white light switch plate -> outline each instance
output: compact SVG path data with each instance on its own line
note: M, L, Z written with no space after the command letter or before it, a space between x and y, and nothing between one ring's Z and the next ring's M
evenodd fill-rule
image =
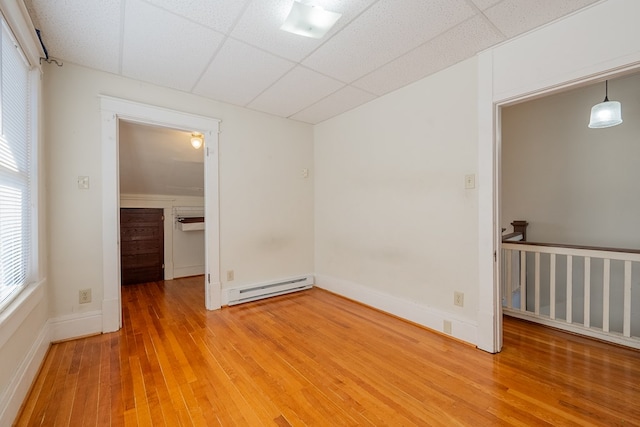
M475 174L468 174L470 175L465 175L465 189L474 189L475 187Z

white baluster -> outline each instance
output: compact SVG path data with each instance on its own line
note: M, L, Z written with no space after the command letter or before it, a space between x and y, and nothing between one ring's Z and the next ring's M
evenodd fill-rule
M555 320L556 290L556 254L550 254L550 318Z
M507 308L512 308L513 288L512 276L513 260L513 255L512 250L506 250L506 267L507 271L506 276L506 300L507 298L506 304Z
M631 261L625 261L624 287L624 291L623 326L623 335L627 337L631 337L631 279L632 265Z
M608 259L604 259L603 286L603 316L602 323L604 332L609 332L610 326L610 263L610 259L606 258Z
M535 276L534 278L535 288L534 290L535 294L535 298L534 302L535 308L535 314L538 315L540 314L540 252L535 252L535 268L534 272Z
M566 300L566 308L567 306L566 319L567 323L572 323L572 272L573 266L572 259L573 259L572 255L567 255L567 277Z
M584 326L588 328L590 327L590 276L591 270L590 265L591 257L584 257L584 320Z
M521 250L520 255L520 311L526 311L526 252Z

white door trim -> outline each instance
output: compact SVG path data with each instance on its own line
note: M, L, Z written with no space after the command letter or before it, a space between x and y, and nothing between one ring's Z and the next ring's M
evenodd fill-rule
M219 255L220 251L219 228L218 142L219 119L196 115L108 96L100 96L102 128L101 140L102 150L102 200L103 288L103 332L117 331L122 325L121 310L119 224L119 207L118 130L119 119L150 125L200 132L205 135L205 147L210 155L205 157L205 198L206 244L205 305L208 310L218 309L221 305L221 284L219 276Z
M500 108L516 102L573 87L577 87L594 81L640 69L640 50L637 42L640 32L636 17L640 14L640 2L633 0L611 0L604 2L598 2L553 24L541 28L479 54L478 133L479 244L478 249L479 259L478 348L494 353L502 349L502 313L498 273L500 256L494 257L500 249L500 189L499 185L500 131ZM576 50L576 44L590 48Z

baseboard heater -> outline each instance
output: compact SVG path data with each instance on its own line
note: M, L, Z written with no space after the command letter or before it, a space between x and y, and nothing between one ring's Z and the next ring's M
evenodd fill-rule
M257 300L279 295L310 289L313 285L314 279L312 275L286 279L234 288L228 290L228 305L234 305Z

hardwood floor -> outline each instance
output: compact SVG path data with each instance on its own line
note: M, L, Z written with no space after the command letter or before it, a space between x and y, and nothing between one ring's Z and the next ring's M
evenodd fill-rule
M204 310L202 277L123 287L124 328L118 332L53 345L16 424L69 426L122 425L282 426L315 425L324 426L389 425L394 426L573 425L640 426L640 353L571 335L513 319L505 319L504 352L493 355L317 289L210 312Z

